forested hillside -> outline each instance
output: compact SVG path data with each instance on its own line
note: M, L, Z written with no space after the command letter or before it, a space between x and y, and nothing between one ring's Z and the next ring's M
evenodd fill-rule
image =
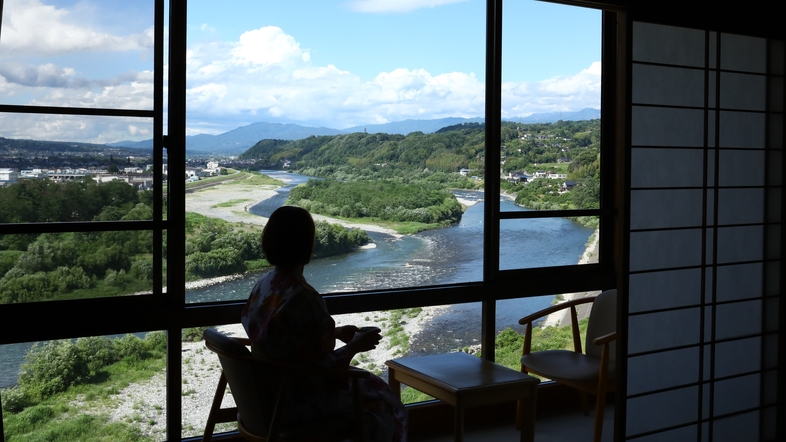
M153 275L153 240L151 230L123 230L15 235L0 235L0 304L49 300L115 296L151 291ZM0 222L9 223L143 220L152 219L152 191L139 192L132 186L120 181L99 184L88 178L83 181L57 182L46 180L26 180L0 188ZM191 280L256 270L269 266L261 249L261 229L188 213L186 232L186 263L187 279ZM316 257L327 256L352 250L371 241L365 232L319 221L317 228ZM164 256L166 256L166 232L164 232Z
M397 169L452 173L464 168L472 170L474 175L482 176L485 157L484 134L485 126L480 123L467 123L460 125L446 127L432 134L414 132L405 136L399 135L354 133L345 135L310 137L296 141L274 140L262 140L241 155L239 159L254 159L260 164L281 166L284 159L289 160L292 168L297 170L331 168L334 172L348 167L377 170L386 167ZM557 163L561 158L566 165L572 160L581 160L583 166L597 158L600 143L599 120L582 121L560 121L556 123L526 124L503 122L501 133L501 154L504 160L503 172L534 169L542 164ZM588 174L574 166L568 171Z

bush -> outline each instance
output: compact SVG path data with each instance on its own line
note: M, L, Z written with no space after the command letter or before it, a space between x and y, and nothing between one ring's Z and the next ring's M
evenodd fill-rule
M34 399L43 399L56 393L64 391L71 386L81 382L90 375L90 368L82 353L69 340L49 341L41 346L37 342L26 355L26 361L20 368L19 385L27 395Z
M86 362L91 373L94 374L100 369L113 362L116 358L113 344L111 339L105 336L98 336L94 337L85 337L77 339L75 345L78 350Z
M203 334L205 330L212 327L204 326L206 327L195 327L187 328L183 329L182 334L182 340L185 342L197 342L203 340Z
M143 359L146 355L147 348L144 342L138 337L128 333L127 335L114 341L114 345L115 351L119 359L130 358L134 358Z
M28 406L32 405L33 401L22 388L15 386L16 387L0 390L0 402L2 402L2 409L9 412L16 413L21 411Z
M163 331L154 331L146 334L144 340L145 345L148 351L155 352L165 352L167 343L166 333Z

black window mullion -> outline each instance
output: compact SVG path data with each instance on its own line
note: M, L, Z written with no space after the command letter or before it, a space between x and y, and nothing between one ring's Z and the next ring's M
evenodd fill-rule
M166 304L170 318L167 329L166 407L167 441L181 440L182 408L181 386L182 374L182 366L181 353L182 349L181 334L185 301L185 191L185 169L186 91L187 9L186 0L169 0L169 47L167 135L167 152L169 176L181 178L168 181L168 199L167 218L170 228L167 237L167 255L179 258L167 261L166 296Z
M502 35L502 0L488 0L487 4L486 23L486 78L485 99L485 188L483 258L483 279L486 284L499 273L499 237L500 227L498 218L500 210L499 196L500 188L499 164L500 160L501 101ZM494 361L496 303L491 292L483 302L481 344L483 359Z

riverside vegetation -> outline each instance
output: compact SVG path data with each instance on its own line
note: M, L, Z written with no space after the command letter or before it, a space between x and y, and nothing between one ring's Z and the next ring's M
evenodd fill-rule
M480 189L483 185L483 174L485 159L484 124L468 123L444 128L432 134L418 132L402 135L357 133L331 136L313 136L299 140L261 140L238 158L256 161L260 167L282 168L285 163L301 174L333 180L328 184L309 183L304 190L295 189L290 201L306 206L315 213L377 223L386 221L420 223L405 227L393 224L394 228L406 234L456 221L449 203L424 202L420 205L393 196L408 193L413 195L426 185L437 189ZM600 141L600 120L588 120L535 124L502 123L500 155L502 159L501 169L503 173L527 171L532 174L538 171L566 174L566 180L575 182L576 186L567 193L561 187L564 180L538 179L525 183L502 181L501 190L514 195L516 204L536 210L594 209L599 207ZM370 203L366 190L377 190L386 185L381 204ZM597 227L597 220L594 216L574 219L589 227ZM458 173L462 168L470 171L466 177Z

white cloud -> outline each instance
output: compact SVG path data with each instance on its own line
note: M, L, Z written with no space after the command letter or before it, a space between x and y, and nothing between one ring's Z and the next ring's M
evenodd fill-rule
M151 50L153 46L153 28L151 27L137 34L120 36L94 30L82 24L79 16L75 16L66 9L44 4L39 0L6 0L4 4L2 38L0 42L0 52L6 58L15 54L36 55L55 55L86 50L117 51L140 50Z
M248 31L242 34L237 45L232 51L236 62L242 64L267 65L285 62L290 59L299 59L303 61L308 61L309 57L307 53L301 50L298 42L291 36L284 33L280 28L273 26L268 26L256 30Z
M381 72L369 81L337 64L314 65L308 50L280 28L271 26L245 32L235 41L192 44L187 51L187 88L188 134L224 132L254 122L292 122L312 126L343 128L357 125L405 120L450 117L480 117L484 116L485 86L472 72L429 72L424 69L399 68ZM90 78L73 67L49 63L24 63L14 59L0 64L0 96L8 102L36 105L131 109L152 109L153 75L149 70L107 74L102 78ZM503 88L503 118L513 118L539 112L564 111L600 106L600 65L598 61L577 74L528 83L504 83ZM48 116L31 117L4 115L0 120L0 136L98 142L150 138L144 122L119 118ZM41 5L38 0L27 0L21 3L52 17L51 23L60 23L67 12ZM70 47L85 51L93 48L73 41ZM432 7L447 2L418 2Z
M512 118L528 116L533 113L568 111L574 111L586 108L600 108L600 100L601 78L600 62L593 62L590 67L581 71L577 75L556 77L537 82L510 83L503 83L502 98L503 107L502 112L502 118Z
M357 12L372 13L404 13L413 11L417 9L426 8L431 8L451 4L464 2L467 0L350 0L348 3L349 8Z

